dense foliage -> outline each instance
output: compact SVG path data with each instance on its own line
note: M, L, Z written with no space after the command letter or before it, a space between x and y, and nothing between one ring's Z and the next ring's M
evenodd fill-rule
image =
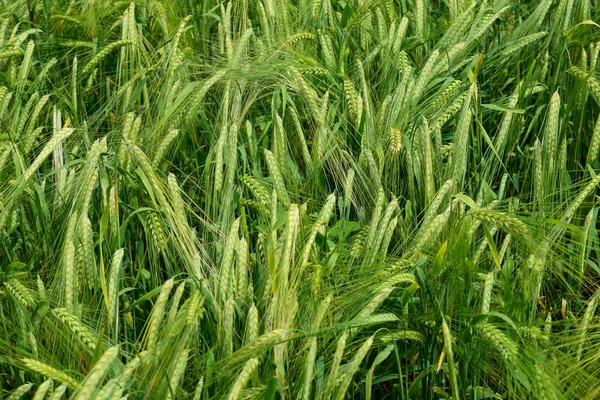
M600 297L600 242L598 236L600 141L600 9L594 0L191 0L0 0L0 398L19 399L440 399L556 399L600 397L600 324L596 311Z

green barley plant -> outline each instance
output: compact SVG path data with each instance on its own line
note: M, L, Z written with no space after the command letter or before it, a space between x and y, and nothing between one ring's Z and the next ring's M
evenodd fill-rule
M595 0L175 0L122 1L0 0L0 399L422 399L592 399L600 397L600 320L598 316L600 143L599 2Z

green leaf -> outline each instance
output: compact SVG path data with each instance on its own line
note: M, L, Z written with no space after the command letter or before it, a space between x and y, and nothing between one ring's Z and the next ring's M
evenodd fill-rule
M3 270L8 277L13 270L24 269L26 266L26 264L21 262L13 262L4 267Z
M471 208L471 209L475 209L479 208L476 204L471 198L464 194L462 193L458 193L460 194L456 194L455 197L456 198L460 200L465 204Z
M491 234L486 224L482 223L483 228L488 246L492 254L492 257L497 268L500 270L502 269L500 262L499 255L493 239Z
M527 391L531 391L531 384L528 379L526 375L521 372L517 370L513 370L515 371L512 371L512 374L516 380L518 380L521 385L523 385Z
M124 307L122 311L123 312L125 312L134 307L144 302L157 295L162 290L162 286L158 286L135 301L128 306Z
M279 383L276 377L272 377L268 384L267 388L264 395L264 400L274 400L276 399L276 395L279 391Z
M366 396L367 400L371 400L372 383L374 371L375 367L380 364L387 359L394 349L394 345L388 345L385 349L378 353L367 375L365 384L366 386Z
M100 331L97 339L96 344L92 358L92 360L91 364L94 365L98 360L101 356L103 352L102 346L105 328L103 326Z

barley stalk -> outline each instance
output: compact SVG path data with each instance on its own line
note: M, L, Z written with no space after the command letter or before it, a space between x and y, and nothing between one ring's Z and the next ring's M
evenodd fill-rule
M39 92L34 92L30 97L24 108L21 112L21 116L16 130L18 134L22 134L24 130L26 124L30 117L30 112L34 104L38 101L39 97ZM59 129L61 128L56 128Z
M454 141L452 154L453 160L453 170L452 177L459 185L462 185L467 169L468 163L469 130L472 114L469 104L472 96L476 88L476 84L474 82L470 88L467 96L464 101L462 110L459 119L455 142Z
M242 390L246 385L251 375L258 366L259 364L259 358L253 358L248 360L244 366L244 367L236 379L227 397L227 400L237 400L239 397Z
M267 164L270 174L273 178L275 184L275 188L280 199L286 207L290 202L285 185L283 177L278 164L273 154L269 150L265 149L264 151Z
M595 166L600 154L600 115L596 122L593 132L591 140L589 146L586 161L586 163L592 166Z
M388 205L385 212L382 217L377 226L378 233L372 245L374 247L370 248L375 252L379 251L390 226L391 221L397 212L399 208L398 202L394 198Z
M204 384L204 377L201 377L199 380L195 390L193 400L201 400L202 392L203 394Z
M30 165L20 178L19 183L20 183L19 187L24 188L29 181L45 160L56 148L59 145L65 140L73 133L73 129L68 128L57 131L54 135L46 144L35 159Z
M584 347L587 330L588 330L596 309L598 301L598 297L600 297L600 292L596 291L589 300L582 319L581 324L579 336L579 344L577 350L577 360L580 362L584 351Z
M35 303L34 297L27 288L16 279L12 278L4 282L4 285L11 294L25 307L32 307Z
M486 277L483 290L481 312L482 314L490 312L491 298L494 285L494 280L495 276L494 272L489 272Z
M246 330L244 337L244 343L246 346L252 343L257 339L259 332L259 328L258 311L256 305L253 303L250 308L247 315Z
M482 23L475 28L474 33L470 36L469 41L473 42L477 41L489 28L496 20L502 16L502 14L510 8L510 6L506 6L497 12L488 18L484 18Z
M426 63L423 67L419 76L414 86L414 88L411 94L411 100L415 103L420 99L423 94L425 88L429 82L432 77L432 73L435 64L439 56L439 52L436 50L431 53L431 54ZM416 0L419 1L423 0Z
M513 364L516 362L518 351L516 344L504 333L499 329L490 323L486 322L481 322L477 324L477 328L481 335L492 344L508 364Z
M497 134L493 141L497 151L502 152L504 149L506 143L512 120L513 116L513 112L507 112L504 116ZM516 106L518 99L518 93L519 87L514 91L507 104L507 108L513 108Z
M388 343L398 341L411 341L419 343L423 343L425 341L425 337L421 333L414 331L404 330L406 331L395 331L390 333L386 333L378 335L378 340L385 344Z
M375 203L375 207L372 215L371 222L371 228L369 231L366 241L366 248L372 248L377 234L377 227L379 226L381 215L383 208L384 198L384 194L383 189L379 189Z
M343 400L346 394L346 392L353 376L355 374L363 360L372 346L374 340L374 336L370 336L357 351L354 357L348 366L347 370L341 378L341 380L337 394L335 397L338 400Z
M7 400L18 400L33 387L33 383L26 383L13 390L12 392L7 398Z
M46 394L50 388L52 381L53 380L49 379L40 384L33 397L33 400L43 400L46 395Z
M26 367L30 370L34 372L38 373L48 378L61 383L66 386L68 386L73 389L76 389L79 385L76 380L67 374L49 365L44 363L37 360L25 358L21 360Z
M13 50L7 50L0 52L0 59L13 57L18 56L22 54L22 51L17 49Z
M559 119L560 97L557 91L553 95L550 103L544 136L544 151L548 164L545 166L548 172L548 176L552 176L553 171L555 167L555 162L558 149L557 146L558 139Z
M108 320L110 327L116 323L115 319L118 313L118 298L117 294L118 288L118 279L121 268L124 255L124 249L118 249L113 256L110 270L109 275L108 298Z
M305 265L307 262L313 245L317 234L323 226L327 225L333 211L334 206L336 198L332 193L327 198L316 221L311 230L303 250L301 258L300 265Z
M116 346L105 351L94 365L81 385L74 397L75 400L83 400L91 398L98 385L108 370L108 369L117 356L120 349Z
M480 208L472 211L471 213L477 220L489 222L497 226L507 230L516 232L525 235L528 231L526 225L522 221L517 218L511 216L507 213L502 212L494 210Z
M501 52L501 57L507 57L515 53L534 42L541 39L547 35L547 32L536 32L536 33L526 36L517 40L513 43L509 44L509 46Z
M232 279L233 263L235 251L238 241L238 234L240 222L237 218L232 225L228 235L223 254L219 279L219 296L224 303L230 292L231 285L230 280Z
M233 340L235 308L235 301L233 297L229 297L225 303L223 314L224 314L223 319L222 325L223 335L223 352L225 358L233 353Z
M454 355L452 345L452 335L450 330L446 322L445 316L442 319L442 325L444 348L448 366L448 373L450 381L450 385L452 390L452 397L460 400L460 391L458 383L457 371L456 366L454 362Z
M61 322L68 326L71 330L81 341L90 350L95 349L96 345L96 340L95 335L91 332L89 328L82 323L79 319L72 314L65 308L55 308L52 312Z
M158 340L158 329L163 317L167 301L171 290L173 286L173 279L168 279L163 285L157 300L155 304L149 321L146 335L147 337L146 349L151 352L156 350L156 344Z
M173 399L172 395L176 396L177 399L178 388L179 389L180 382L183 376L187 365L189 353L190 349L185 349L177 355L170 375L169 384L169 392L166 398L168 400Z
M422 226L422 227L416 239L412 252L416 254L423 249L426 244L435 239L448 220L450 216L451 209L449 205L446 210L442 213L432 218L430 222L426 226Z
M28 127L27 131L23 135L23 149L24 153L28 153L32 146L36 138L37 134L35 134L36 130L41 127L36 128L35 126L36 122L44 107L47 103L51 95L45 95L38 101L28 121Z
M313 379L315 361L317 353L317 337L312 337L308 339L308 350L306 354L306 358L304 370L304 380L303 385L301 391L303 400L309 400L311 393L311 387Z
M227 363L225 364L223 372L236 365L240 362L253 355L258 355L275 344L282 341L284 339L287 332L282 329L275 329L259 337L254 341L232 354Z
M77 57L76 55L73 59L72 69L71 84L71 97L72 107L73 113L77 113L77 105L78 101L77 92L77 72L78 64Z
M22 61L17 80L17 92L21 92L23 89L29 75L32 58L35 45L34 41L32 39L28 44Z
M415 0L415 31L417 36L423 38L425 35L425 7L424 0Z
M124 46L128 46L134 44L134 42L125 38L124 40L120 40L112 43L106 46L91 59L81 72L81 75L85 76L99 63L110 53L115 49Z
M177 137L180 131L176 129L171 129L169 132L160 143L157 149L153 161L154 166L158 166L163 159L166 152L171 144Z
M327 399L331 398L332 393L335 388L334 383L337 378L340 366L344 353L349 332L345 331L338 340L335 353L333 358L332 363L328 377L323 392L322 399Z
M593 179L591 179L585 187L581 190L576 198L572 201L564 212L561 216L561 221L566 222L570 221L572 217L575 212L581 205L585 199L596 187L600 182L600 175L596 175Z
M60 400L66 391L67 390L67 386L64 384L55 389L50 397L48 397L48 400Z
M65 282L65 301L66 309L73 314L77 301L77 289L76 291L77 283L76 284L77 276L75 269L75 248L73 242L78 218L77 214L73 214L69 220L67 231L65 237L65 242L63 251Z
M587 88L592 94L598 103L600 103L600 82L595 77L590 75L584 70L578 67L574 66L569 69L569 72L577 78L577 79L585 81Z
M427 119L423 118L421 130L422 134L423 151L423 155L425 167L425 204L429 204L433 201L435 194L435 181L433 165L433 156L432 151L431 138L428 124Z
M236 265L237 271L237 285L236 291L238 295L241 299L246 300L250 294L249 290L249 282L248 278L249 272L249 251L247 242L245 238L240 238L238 246L236 250L237 256L237 261Z

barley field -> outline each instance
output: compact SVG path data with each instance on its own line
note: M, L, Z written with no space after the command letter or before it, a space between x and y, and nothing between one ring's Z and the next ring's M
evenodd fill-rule
M0 0L0 399L148 400L541 399L600 399L600 65L600 0L39 0Z

